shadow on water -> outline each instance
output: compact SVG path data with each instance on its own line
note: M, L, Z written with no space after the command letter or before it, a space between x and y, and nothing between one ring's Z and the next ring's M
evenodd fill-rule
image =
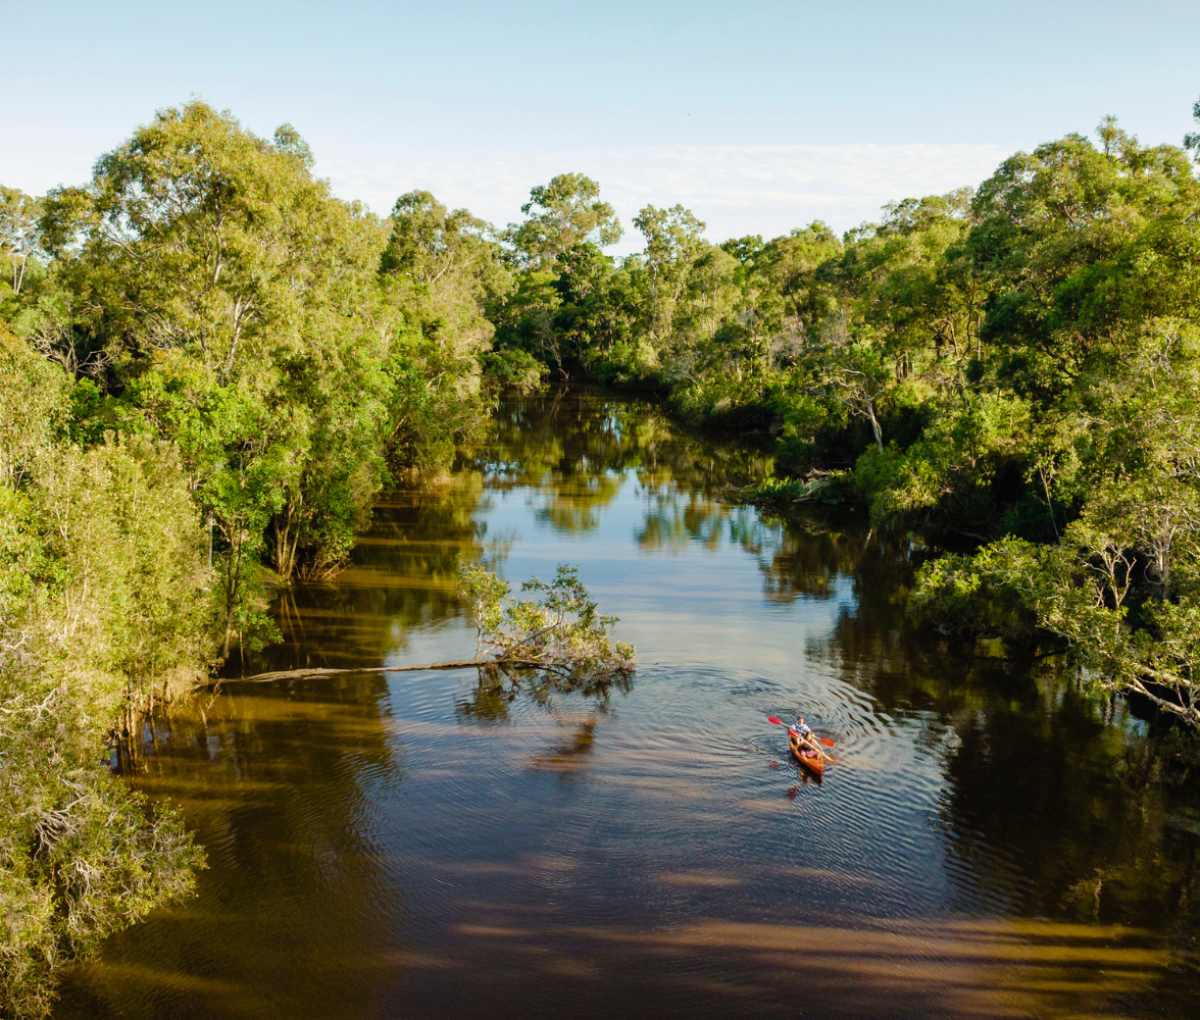
M1052 660L1009 661L991 646L951 647L908 629L902 605L920 543L879 539L854 515L835 510L782 520L721 499L771 469L762 449L688 433L647 402L570 391L503 401L484 445L463 455L451 476L398 488L382 498L348 568L333 584L294 590L278 607L285 640L246 665L249 670L306 665L371 666L452 657L474 649L474 632L452 597L457 557L486 558L514 581L570 561L639 648L639 671L630 682L565 691L532 674L354 674L313 683L225 686L158 727L132 784L180 806L209 855L196 898L110 940L99 962L77 969L66 984L59 1018L480 1016L765 1017L1193 1017L1200 1002L1197 795L1151 782L1154 747L1121 705L1085 697ZM764 717L801 708L837 745L823 784L808 782Z
M999 907L990 899L990 886L1003 887L1005 906L1031 915L1156 929L1170 916L1192 961L1200 928L1200 906L1197 861L1200 840L1177 821L1194 813L1195 790L1175 790L1152 781L1145 730L1122 702L1085 695L1074 674L1055 657L1027 660L1006 658L1000 645L989 642L955 648L906 628L900 593L910 575L909 549L872 541L849 572L854 579L855 609L842 614L829 637L813 643L807 654L820 661L831 661L891 719L913 719L916 747L940 762L943 776L937 816L949 852L946 867L955 884L954 907L972 911Z
M206 850L209 866L198 875L198 897L110 940L102 966L82 968L64 1003L63 1015L204 1017L218 1015L362 1015L371 1011L376 999L369 986L340 982L341 959L370 951L378 925L404 913L403 891L388 884L375 827L380 798L403 781L403 759L387 741L380 678L348 677L342 683L291 689L275 687L232 689L172 718L170 729L133 784L153 797L165 796L180 807Z

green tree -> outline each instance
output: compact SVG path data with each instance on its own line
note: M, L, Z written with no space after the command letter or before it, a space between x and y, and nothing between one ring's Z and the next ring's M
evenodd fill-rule
M166 901L188 893L201 857L173 811L153 808L99 763L114 729L128 732L137 713L190 687L206 671L212 652L212 579L202 555L202 530L175 448L137 435L82 450L62 438L70 387L64 376L0 325L0 372L20 384L0 392L0 758L0 789L5 807L0 818L0 998L5 1015L36 1018L50 1012L55 975L75 959L95 952L105 938Z
M287 124L269 142L245 130L233 117L195 102L161 112L126 143L100 159L88 187L60 189L47 197L42 223L70 320L65 346L81 336L106 359L98 379L99 404L87 407L87 419L178 440L194 490L215 535L214 554L226 595L226 643L270 633L260 559L264 554L282 580L326 573L344 559L386 474L385 455L390 451L404 462L446 458L454 437L478 405L478 356L490 342L491 328L482 315L485 285L502 286L504 274L476 222L461 212L448 216L425 195L402 198L396 221L384 222L330 195L327 184L311 177L312 153Z
M30 259L37 260L40 254L41 240L39 221L41 214L41 202L17 189L0 186L0 256L4 261L0 277L6 276L14 294L19 294L30 266Z
M680 204L665 210L648 205L635 216L634 225L645 237L644 262L649 301L646 324L656 342L660 344L669 338L676 303L686 284L689 269L706 244L702 236L706 225Z
M599 199L600 185L583 174L567 173L555 176L547 185L538 185L531 189L529 201L522 206L521 212L528 217L522 224L510 224L504 238L512 245L518 263L526 267L545 266L554 262L577 245L590 243L602 248L616 243L622 237L622 228L613 208Z

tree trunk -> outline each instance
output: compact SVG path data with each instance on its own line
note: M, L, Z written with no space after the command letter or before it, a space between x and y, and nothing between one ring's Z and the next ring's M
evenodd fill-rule
M866 404L866 409L872 428L876 445L879 453L883 454L884 450L881 427L877 419L873 405L873 402L869 401Z
M423 664L396 666L336 668L306 668L265 672L247 677L223 678L211 678L197 687L214 687L224 683L236 683L251 682L262 683L280 680L296 680L319 679L335 676L354 674L377 674L397 672L432 670L448 670L494 666L545 667L551 664L538 660L485 657L449 660Z

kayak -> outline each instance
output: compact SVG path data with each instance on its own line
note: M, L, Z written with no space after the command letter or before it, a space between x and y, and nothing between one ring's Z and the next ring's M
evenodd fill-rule
M823 775L824 766L822 757L814 753L810 756L802 754L800 745L795 739L789 735L789 746L793 757L802 765L818 777Z

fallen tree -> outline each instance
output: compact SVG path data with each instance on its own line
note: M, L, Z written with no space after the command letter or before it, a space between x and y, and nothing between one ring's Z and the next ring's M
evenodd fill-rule
M610 634L618 618L599 614L596 604L578 578L577 568L561 565L552 584L535 579L523 583L522 590L540 592L542 598L512 600L508 584L478 564L461 564L457 594L469 607L477 628L477 645L475 657L409 665L335 668L307 668L271 671L240 678L213 678L205 686L213 687L225 682L263 682L318 679L338 675L475 668L500 673L524 669L539 670L554 676L557 686L570 687L583 682L591 683L634 671L635 647L613 641Z

